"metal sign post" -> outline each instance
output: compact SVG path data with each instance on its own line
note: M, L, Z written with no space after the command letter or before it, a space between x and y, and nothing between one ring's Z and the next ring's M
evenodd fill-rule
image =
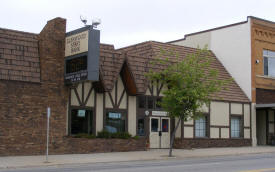
M46 151L46 162L50 162L48 160L48 153L49 139L49 122L51 111L50 107L49 106L47 109L47 136Z

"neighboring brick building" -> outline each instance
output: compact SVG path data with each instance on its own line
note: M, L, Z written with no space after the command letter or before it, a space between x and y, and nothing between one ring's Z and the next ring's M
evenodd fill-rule
M183 46L196 47L198 46L203 47L207 44L209 49L213 51L221 61L229 72L244 91L248 97L252 102L252 133L253 145L260 144L258 145L275 144L275 115L274 111L275 105L275 46L275 22L269 21L252 16L248 16L246 21L241 22L207 30L195 33L188 34L182 39L171 41L170 43Z
M48 22L39 35L0 28L0 155L21 155L44 154L46 144L46 108L51 106L50 131L50 154L104 152L119 151L145 150L148 140L151 148L167 148L170 144L170 134L174 128L175 119L170 119L156 103L162 96L161 91L167 88L163 85L153 86L148 83L144 75L149 69L154 69L149 62L159 56L161 49L173 49L180 54L183 58L188 54L196 52L196 49L156 42L147 42L116 50L112 45L100 44L99 69L99 81L93 82L88 81L65 86L64 82L66 19L57 18ZM210 107L204 107L206 117L198 121L190 121L182 123L176 134L178 139L175 146L179 148L192 147L239 146L251 145L251 124L250 101L236 83L232 81L227 90L223 90L212 96L212 101ZM83 133L98 135L96 134L104 129L113 132L128 132L134 136L139 135L140 139L95 139L73 138L72 135ZM208 57L213 59L212 67L218 69L220 79L226 79L231 77L213 53ZM230 129L234 125L237 130L232 133ZM163 132L162 137L158 136L159 131ZM234 123L230 122L233 117L235 119ZM170 56L171 61L176 57ZM145 115L145 110L150 113ZM203 127L198 129L197 126Z

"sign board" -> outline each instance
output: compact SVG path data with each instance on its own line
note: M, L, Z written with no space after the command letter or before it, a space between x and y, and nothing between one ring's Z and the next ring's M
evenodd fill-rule
M85 117L85 112L87 111L83 110L78 110L77 116L80 117Z
M88 26L66 33L65 48L65 84L72 84L76 82L91 81L98 81L99 77L99 59L100 37L100 31L92 28L92 26Z
M164 111L152 111L152 116L168 116L168 113Z
M119 119L121 118L121 113L117 113L109 112L108 116L110 117L108 118Z

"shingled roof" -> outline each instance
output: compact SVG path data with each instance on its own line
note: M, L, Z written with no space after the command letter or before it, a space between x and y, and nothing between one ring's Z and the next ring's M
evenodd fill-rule
M23 81L34 82L40 82L40 65L38 49L38 35L36 34L5 29L0 28L0 79L11 80Z
M146 42L127 47L117 50L121 52L126 52L129 54L133 54L136 56L127 57L130 65L131 70L133 74L137 88L137 94L144 94L148 86L148 83L144 75L149 69L153 67L149 62L157 58L161 58L162 54L161 53L162 50L171 51L178 54L180 58L184 59L187 55L195 53L198 49L193 48L176 45L166 43L162 43L153 41ZM210 96L214 100L219 100L239 102L249 102L249 100L245 94L234 80L230 84L225 87L228 89L224 89L217 93ZM210 50L210 57L214 59L211 64L211 68L216 68L219 72L218 79L230 79L231 77L230 75L222 64ZM176 56L170 55L164 57L168 57L172 61L176 59ZM159 66L160 69L163 66Z

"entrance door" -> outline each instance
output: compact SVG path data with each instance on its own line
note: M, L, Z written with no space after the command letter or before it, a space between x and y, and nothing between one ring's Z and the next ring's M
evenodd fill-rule
M170 118L166 117L151 117L150 120L150 148L169 148L170 146Z

